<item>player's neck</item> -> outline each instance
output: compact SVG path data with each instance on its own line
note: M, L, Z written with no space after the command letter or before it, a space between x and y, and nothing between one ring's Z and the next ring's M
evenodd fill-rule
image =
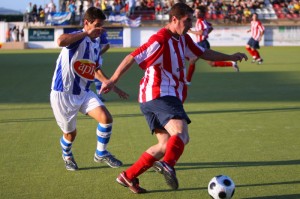
M176 34L178 33L174 30L171 30L173 29L169 27L171 26L167 25L166 24L165 28L171 35L177 39L179 39L179 34Z

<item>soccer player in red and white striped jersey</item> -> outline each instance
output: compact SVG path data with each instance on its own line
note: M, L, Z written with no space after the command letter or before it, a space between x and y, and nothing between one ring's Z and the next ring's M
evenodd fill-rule
M206 7L204 6L200 6L195 9L195 15L197 19L194 29L195 30L189 30L189 33L195 34L196 36L196 41L198 45L206 49L210 49L210 44L208 41L209 35L212 31L213 29L212 24L207 21L205 17L206 13ZM220 61L208 61L209 62L207 63L213 67L233 67L238 73L239 69L236 62ZM193 74L195 70L195 63L194 61L190 61L190 63L187 75L187 80L188 84L190 84Z
M128 188L135 193L144 193L147 191L140 186L137 177L152 167L158 172L163 175L168 185L174 190L178 189L178 182L174 168L184 150L185 145L189 142L188 125L191 121L184 109L183 103L187 96L186 73L185 58L194 59L202 58L206 60L219 61L229 60L232 61L241 61L248 58L244 53L237 53L229 55L203 48L194 43L190 36L186 33L192 26L193 9L184 3L178 3L173 6L169 12L169 23L155 34L151 36L147 42L125 57L109 80L103 82L101 91L105 93L109 92L114 86L125 72L136 62L144 72L144 77L140 80L139 99L140 107L146 119L152 133L156 135L158 143L148 148L132 166L120 173L116 180L120 184Z
M251 27L247 32L251 32L251 37L248 42L246 46L246 49L252 57L253 58L252 63L258 62L256 63L261 64L262 64L263 60L261 57L259 52L258 51L259 47L260 49L259 42L261 41L263 34L264 36L264 31L265 29L258 17L256 13L255 12L252 16Z

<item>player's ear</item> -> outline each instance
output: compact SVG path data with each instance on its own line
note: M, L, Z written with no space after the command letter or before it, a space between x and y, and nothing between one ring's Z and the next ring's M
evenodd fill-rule
M87 26L89 23L89 21L85 19L84 22L84 26Z
M174 23L176 23L176 22L178 19L174 16L172 16L172 20L170 20Z

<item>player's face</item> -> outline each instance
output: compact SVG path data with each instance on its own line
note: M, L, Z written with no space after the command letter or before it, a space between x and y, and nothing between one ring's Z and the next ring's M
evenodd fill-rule
M205 15L202 13L201 12L199 9L196 9L194 13L195 17L198 18L204 18Z
M189 14L183 17L179 20L177 18L177 34L181 35L186 34L189 29L192 28L192 21L193 15L191 14Z
M104 24L104 20L100 19L97 19L92 22L90 22L86 20L85 23L85 30L87 31L97 28L101 28ZM100 33L99 34L100 36Z
M103 26L104 22L104 20L98 19L97 19L92 22L87 21L87 25L86 23L88 29L90 30L95 28L99 28Z
M252 20L255 21L257 20L257 15L255 14L252 15Z

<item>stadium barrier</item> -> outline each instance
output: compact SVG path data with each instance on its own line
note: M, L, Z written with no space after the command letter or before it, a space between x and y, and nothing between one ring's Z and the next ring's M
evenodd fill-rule
M158 31L162 26L143 26L132 28L125 26L109 26L109 25L105 27L108 34L108 39L112 47L137 47L146 42L150 36ZM47 26L43 27L26 27L24 33L25 33L24 40L25 43L24 48L59 48L56 41L61 34L70 32L82 29L82 27L76 26ZM266 24L265 34L261 42L261 46L300 46L300 26L294 25L270 25ZM229 25L214 25L214 30L210 35L209 40L212 46L244 46L250 37L250 33L246 33L250 26L248 25L230 26ZM0 43L5 44L5 30L1 29L2 34L0 36ZM7 27L7 25L3 25L2 27ZM193 39L195 39L193 35L191 35ZM13 47L15 45L9 45Z

